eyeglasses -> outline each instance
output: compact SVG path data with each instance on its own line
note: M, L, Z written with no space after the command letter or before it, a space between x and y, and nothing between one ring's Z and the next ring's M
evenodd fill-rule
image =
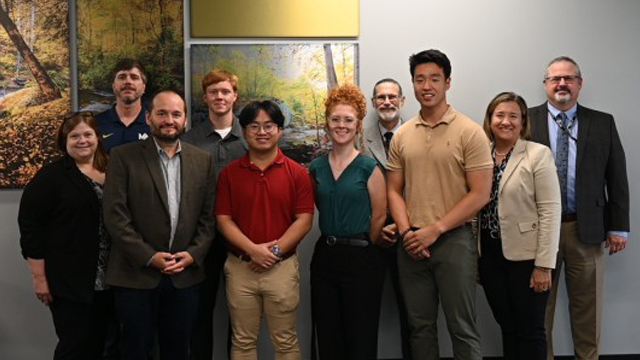
M554 85L555 85L559 84L563 79L567 84L575 84L582 77L574 75L569 75L571 76L562 76L546 77L544 80L549 82Z
M261 129L265 131L266 133L270 133L274 131L278 128L277 124L273 122L268 122L262 125L259 124L254 122L255 123L251 123L246 126L246 130L250 132L251 133L258 133Z
M382 103L386 101L387 99L391 102L396 102L398 101L400 97L398 95L392 94L386 95L382 94L375 96L375 100L380 103Z

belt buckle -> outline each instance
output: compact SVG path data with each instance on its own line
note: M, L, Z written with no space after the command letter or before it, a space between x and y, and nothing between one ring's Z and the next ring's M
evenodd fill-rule
M336 244L337 240L335 236L327 236L326 241L326 243L330 246L332 246Z

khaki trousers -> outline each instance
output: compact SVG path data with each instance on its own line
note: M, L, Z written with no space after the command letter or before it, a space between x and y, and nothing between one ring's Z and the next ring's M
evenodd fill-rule
M603 297L604 267L604 254L601 244L584 244L579 241L577 221L562 223L561 228L560 243L556 267L553 275L551 292L547 304L545 324L547 340L547 360L554 359L552 330L560 272L564 264L565 277L569 302L570 317L575 356L576 359L598 360Z
M300 360L300 353L296 329L296 315L299 302L299 271L298 258L296 254L276 264L269 270L260 274L249 269L249 263L241 260L232 254L229 254L225 263L224 270L226 278L226 290L229 313L233 332L231 360L257 360L257 342L260 329L261 319L263 312L266 317L270 335L275 351L275 360Z

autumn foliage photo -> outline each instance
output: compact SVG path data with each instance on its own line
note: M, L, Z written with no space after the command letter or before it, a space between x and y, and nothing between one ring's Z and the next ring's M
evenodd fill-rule
M55 146L55 133L64 115L70 111L70 100L68 8L68 0L0 0L0 188L23 188L41 166L59 156Z

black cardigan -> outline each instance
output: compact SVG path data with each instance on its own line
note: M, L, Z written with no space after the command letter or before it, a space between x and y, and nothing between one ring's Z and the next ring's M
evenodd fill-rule
M45 259L45 272L50 290L53 296L88 303L92 301L97 267L99 244L99 228L100 204L97 195L85 177L80 171L72 158L66 156L40 169L25 189L21 199L18 220L21 236L20 242L24 258Z

